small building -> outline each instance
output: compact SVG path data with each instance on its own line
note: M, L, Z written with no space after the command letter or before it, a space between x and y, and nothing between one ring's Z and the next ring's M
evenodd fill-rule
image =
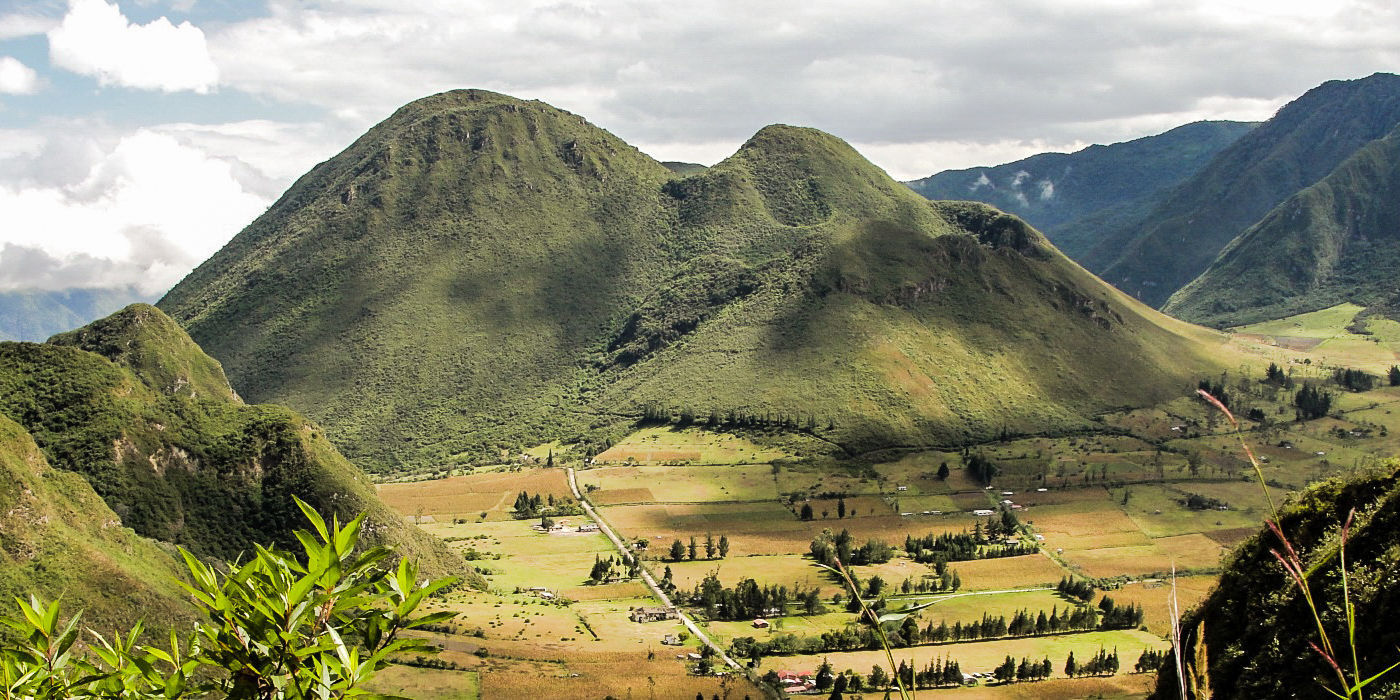
M580 525L577 529L578 532L595 532L599 531L599 526L595 523L590 522Z
M766 629L769 627L769 623L765 619L761 618L756 618L752 623L752 627L758 629Z
M702 658L701 654L692 652L687 654L687 659L694 661L698 661Z
M668 634L663 637L661 642L663 645L678 646L682 644L682 642L677 634Z
M974 516L990 516L994 514L994 511L990 509L976 509L972 511Z
M638 607L632 609L629 616L635 622L639 623L672 620L678 619L678 613L674 607Z
M908 486L901 485L896 487L897 492L905 492L908 490Z

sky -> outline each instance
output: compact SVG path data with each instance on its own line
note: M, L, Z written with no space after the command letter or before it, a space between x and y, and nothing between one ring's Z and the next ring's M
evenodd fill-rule
M782 1L588 2L564 0L0 0L0 291L132 286L156 296L183 277L270 205L291 182L409 101L447 89L476 87L543 101L581 115L658 159L717 163L765 124L814 126L843 138L897 179L1142 137L1201 119L1264 120L1285 103L1326 80L1359 78L1400 67L1400 10L1392 0L1208 0Z

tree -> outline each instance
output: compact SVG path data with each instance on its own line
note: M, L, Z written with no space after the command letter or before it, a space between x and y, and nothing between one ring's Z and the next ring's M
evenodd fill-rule
M716 544L712 534L708 533L707 532L704 546L706 559L713 559L716 552Z
M693 561L697 558L697 542L695 536L691 535L687 549L688 558Z
M834 676L833 669L828 660L824 658L815 676L816 689L825 690L832 687L834 682Z
M838 500L837 509L838 519L845 519L847 511L846 504L844 497L840 497Z
M885 688L889 683L889 679L887 673L882 666L877 664L872 667L871 672L868 677L868 684L872 689L877 690Z
M1068 655L1064 669L1066 676L1073 677L1078 674L1079 667L1075 659L1072 650Z
M1392 365L1388 371L1388 382L1390 386L1400 386L1400 366Z
M416 566L405 558L395 567L386 567L391 551L382 547L356 551L364 514L342 526L336 518L329 525L309 505L295 500L316 532L296 531L304 556L261 548L244 564L208 565L180 548L191 581L184 585L205 621L197 624L181 644L178 633L169 633L170 648L139 645L143 627L139 622L127 633L85 642L95 659L73 653L81 637L78 616L61 625L59 605L38 600L19 601L22 615L10 624L25 639L0 650L0 677L4 677L6 697L49 698L155 698L232 697L259 700L288 697L342 698L365 692L364 683L389 664L389 656L434 651L425 639L400 636L403 632L451 619L454 613L441 612L414 617L423 599L455 581L448 579L420 583Z
M543 529L548 530L554 527L555 523L553 519L546 515L541 516L540 524Z
M946 461L941 463L937 472L937 478L941 480L946 480L950 474L950 470Z
M678 539L676 539L671 546L669 552L670 559L673 561L681 561L685 555L685 545Z
M718 551L720 558L726 558L730 550L730 546L729 541L726 535L721 535L718 544Z
M808 521L813 520L813 509L810 503L804 503L801 508L800 515L801 520Z

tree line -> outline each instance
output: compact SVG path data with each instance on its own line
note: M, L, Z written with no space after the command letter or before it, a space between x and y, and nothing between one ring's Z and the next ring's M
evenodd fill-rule
M525 491L521 491L515 500L512 510L512 516L516 519L531 519L546 514L558 516L567 515L579 515L583 513L581 506L568 497L557 500L552 493L546 497L536 493L531 495Z
M888 562L893 556L895 549L882 540L871 538L863 545L856 547L853 539L848 530L844 529L836 535L829 529L825 529L813 539L809 547L811 555L818 563L835 568L838 562L843 566L877 564Z
M679 539L674 540L668 551L668 556L671 561L678 562L687 559L693 561L699 558L700 547L695 536L691 535L687 546ZM730 550L730 542L727 536L722 534L717 541L711 533L706 533L703 545L704 559L709 560L717 558L726 558Z

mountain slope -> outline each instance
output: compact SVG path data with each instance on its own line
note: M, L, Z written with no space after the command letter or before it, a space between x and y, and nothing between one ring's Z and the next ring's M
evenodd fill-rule
M1219 698L1330 697L1324 687L1337 688L1337 679L1322 657L1308 645L1318 642L1316 623L1303 597L1271 551L1287 551L1275 535L1265 529L1239 547L1212 594L1181 621L1190 698ZM1400 660L1400 630L1392 622L1400 612L1400 588L1394 580L1400 546L1400 464L1392 462L1350 482L1335 479L1312 486L1295 503L1283 511L1278 523L1307 568L1317 567L1309 576L1311 589L1344 667L1351 671L1338 556L1339 532L1354 507L1357 513L1346 542L1350 596L1358 623L1355 642L1363 676L1369 676ZM1177 675L1170 663L1159 673L1156 699L1179 698ZM1393 672L1365 691L1366 698L1394 698L1400 691L1400 679Z
M411 103L297 182L273 207L158 302L224 365L242 396L286 403L326 424L338 446L358 463L377 470L499 458L500 451L559 439L600 443L622 432L649 402L696 410L821 416L825 437L851 450L893 444L943 444L994 435L1005 429L1082 427L1093 412L1174 392L1205 366L1217 337L1166 319L1122 297L1069 262L1023 222L978 205L930 203L873 166L841 140L808 128L767 126L728 159L710 168L678 174L567 111L480 91L453 91Z
M1364 146L1321 181L1293 195L1231 243L1207 271L1173 295L1164 308L1168 313L1193 321L1237 325L1323 308L1348 300L1369 306L1388 301L1396 293L1396 281L1400 276L1400 202L1400 127L1386 137Z
M1209 159L1253 128L1253 123L1217 121L1191 123L1157 135L1109 145L1094 145L1073 153L1045 153L998 166L947 171L906 183L917 192L932 200L970 200L984 202L1026 219L1071 258L1078 260L1110 229L1141 219L1165 192L1197 172Z
M66 614L83 611L85 624L98 629L125 627L140 616L156 630L176 621L192 619L194 610L183 602L185 595L176 584L181 568L172 554L125 527L81 476L51 468L30 434L10 419L0 415L0 597L7 601L34 593L49 600L62 599Z
M152 301L152 297L141 293L133 287L121 288L83 288L54 291L22 290L0 292L0 341L40 341L56 333L72 329L114 312L132 303Z
M123 523L146 537L183 545L200 554L233 559L257 542L289 546L304 519L290 497L295 494L326 513L335 512L345 519L363 510L369 512L368 540L395 546L403 554L422 559L427 570L438 572L462 568L441 543L410 527L378 501L371 484L328 443L319 429L285 407L243 404L233 394L216 362L204 355L167 315L148 305L133 305L106 319L43 344L0 342L0 412L27 430L52 466L82 474Z
M1323 178L1364 145L1389 133L1400 121L1400 76L1379 73L1363 79L1327 82L1281 108L1276 115L1225 149L1195 175L1180 185L1143 219L1109 233L1082 258L1088 268L1098 270L1103 279L1157 307L1164 303L1170 295L1203 272L1227 244L1288 197Z

